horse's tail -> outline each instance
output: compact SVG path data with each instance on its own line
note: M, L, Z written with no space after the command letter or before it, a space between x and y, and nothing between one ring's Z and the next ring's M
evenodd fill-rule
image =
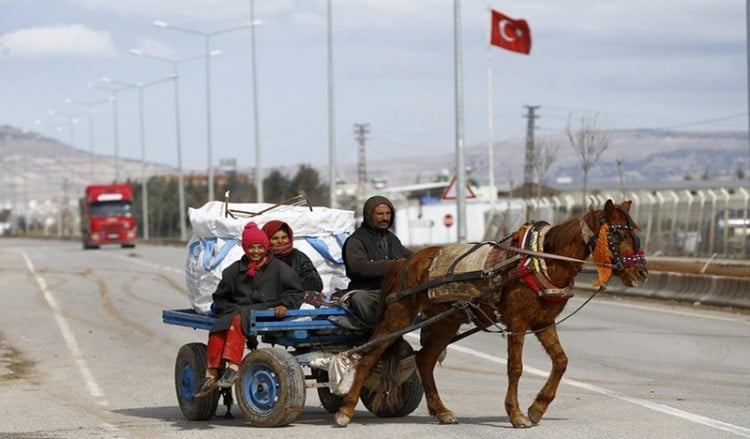
M411 352L410 345L403 338L399 338L385 350L382 355L378 366L382 368L379 383L371 390L372 394L372 400L371 412L376 413L397 413L403 404L401 392L398 390L402 383L400 369L400 363L405 354Z

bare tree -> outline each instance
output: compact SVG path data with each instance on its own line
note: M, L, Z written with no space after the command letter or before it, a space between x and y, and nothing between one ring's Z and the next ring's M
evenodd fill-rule
M544 137L537 141L538 153L534 155L534 159L532 165L538 179L537 192L537 198L541 198L542 194L542 184L546 175L554 161L559 150L560 144L552 141L550 137Z
M575 151L579 159L583 172L583 205L586 205L586 200L588 184L588 173L604 151L608 148L612 137L612 131L602 128L599 120L598 113L590 117L581 117L579 129L574 130L571 125L572 114L569 118L566 133L572 147Z

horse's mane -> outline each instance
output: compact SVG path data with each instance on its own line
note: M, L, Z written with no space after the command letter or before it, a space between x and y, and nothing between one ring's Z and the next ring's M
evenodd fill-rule
M590 217L599 215L597 211L590 211L579 218L573 218L551 228L545 238L544 246L546 251L553 250L561 250L577 243L580 243L585 252L586 243L583 241L582 232L582 223L588 224Z

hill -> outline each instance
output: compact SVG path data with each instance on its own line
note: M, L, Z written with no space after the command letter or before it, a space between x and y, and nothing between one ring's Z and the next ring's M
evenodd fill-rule
M173 166L148 162L143 169L140 161L90 153L61 143L56 140L8 126L0 126L0 156L2 160L0 171L0 205L6 206L32 199L37 203L48 203L63 198L76 199L86 184L113 181L118 167L120 180L140 181L144 172L146 176L177 173ZM618 160L622 160L622 173L625 186L638 182L683 180L688 176L695 181L705 176L713 180L736 180L737 169L743 169L748 176L749 151L747 132L698 132L655 130L614 131L611 144L590 172L590 184L619 181ZM386 180L389 186L434 181L443 173L454 174L455 152L427 156L391 158L387 160L372 160L367 163L367 177ZM523 181L525 138L494 144L496 186L502 189L519 186ZM554 162L545 176L545 182L565 181L575 183L582 181L582 174L576 154L564 136L537 138L537 148L558 148ZM465 147L465 163L472 169L468 176L483 184L488 182L488 165L486 144ZM338 165L340 176L349 183L356 183L357 163L347 163ZM327 165L317 167L322 180L327 180ZM281 170L291 175L298 169L295 165ZM250 168L239 172L251 172Z
M140 161L121 158L117 161L113 156L89 153L32 132L25 131L9 126L0 126L0 155L2 162L0 185L0 205L6 206L18 203L25 199L38 203L49 203L63 198L76 199L82 194L85 186L94 183L105 183L114 181L117 172L120 181L141 180L144 172L147 176L165 174L173 174L177 171L172 167L160 164L148 163L143 167Z
M700 132L653 130L615 130L610 145L590 171L589 178L590 182L604 181L619 182L618 160L622 160L622 169L624 184L649 181L672 181L683 180L687 176L696 181L705 175L712 180L736 179L737 169L744 169L746 177L749 173L750 150L747 132ZM371 161L367 163L367 176L386 178L391 185L397 185L433 181L445 169L452 175L455 167L455 152L425 157L415 157L409 160L387 160ZM525 139L517 139L507 142L494 144L495 182L499 188L507 188L512 181L514 187L520 186L524 177ZM538 148L551 148L558 147L554 162L546 174L544 181L548 184L557 181L582 182L583 177L577 155L564 136L536 138ZM484 185L488 180L488 153L486 145L465 147L465 164L472 169L469 175ZM356 179L356 163L341 167L343 174Z

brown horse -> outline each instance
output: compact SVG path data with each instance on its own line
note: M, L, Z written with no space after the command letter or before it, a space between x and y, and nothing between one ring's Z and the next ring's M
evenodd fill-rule
M346 426L351 420L363 383L382 355L384 360L393 349L385 350L396 340L394 332L408 330L418 316L426 320L421 339L422 347L415 356L430 415L436 416L440 423L453 424L458 422L452 411L445 406L438 393L433 370L439 356L457 334L460 325L471 322L481 329L501 322L508 334L507 361L508 386L504 406L513 427L528 427L539 422L554 398L568 361L560 342L554 321L570 298L574 279L589 256L595 261L599 275L598 285L604 286L611 274L617 275L625 286L638 286L647 280L648 272L636 231L637 227L629 215L631 200L618 205L609 199L602 210L590 210L581 217L550 227L547 223L527 224L512 236L500 242L450 245L423 249L407 260L397 261L383 280L380 319L371 340L383 340L370 343L359 361L353 384L333 418L338 425ZM552 360L551 373L528 410L528 417L519 409L518 386L523 367L522 356L524 338L530 332L536 336Z

